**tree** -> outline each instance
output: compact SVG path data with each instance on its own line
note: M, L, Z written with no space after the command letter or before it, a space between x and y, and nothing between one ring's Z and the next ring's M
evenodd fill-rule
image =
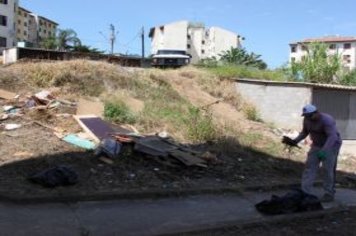
M302 77L303 80L307 82L322 83L330 83L334 82L334 78L341 69L341 59L338 53L328 55L328 47L326 44L318 43L311 43L307 48L307 53L303 60L299 62L291 62L291 71L295 77Z
M250 67L254 67L260 69L265 69L267 68L267 64L261 59L260 60L261 55L258 55L252 52L253 53L249 53L243 48L235 48L231 47L230 50L224 51L220 54L218 55L221 57L220 60L225 63L237 65L241 65Z
M57 41L57 45L59 50L67 50L65 51L72 49L76 46L80 46L81 45L81 41L80 40L77 36L77 34L74 30L70 29L66 29L62 30L63 29L58 29L57 36L56 35Z
M102 54L105 52L103 51L98 50L100 49L94 48L89 47L91 46L83 45L76 45L78 46L74 46L72 49L73 52L80 52L87 53Z
M40 47L47 49L57 49L57 42L56 37L52 36L50 37L49 37L45 39L40 42Z
M73 48L81 46L81 40L77 37L77 33L73 30L71 29L67 29L61 30L63 29L58 29L55 36L52 36L44 39L40 42L40 46L47 49L49 49L66 50L64 51L72 50Z

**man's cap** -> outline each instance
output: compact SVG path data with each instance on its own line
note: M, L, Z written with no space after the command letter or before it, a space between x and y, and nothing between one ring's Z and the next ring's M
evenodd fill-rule
M313 113L317 111L317 107L311 104L308 104L304 106L302 112L302 116L306 116L305 115Z

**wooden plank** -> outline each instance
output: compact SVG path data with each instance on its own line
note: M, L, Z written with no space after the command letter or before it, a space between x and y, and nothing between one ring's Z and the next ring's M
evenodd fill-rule
M99 117L91 115L86 115L84 116L73 116L74 118L80 126L81 126L84 131L88 133L95 142L99 143L100 141L99 137L97 137L95 133L88 127L83 123L81 119L92 118L97 118L101 119Z
M203 160L198 157L195 156L190 153L185 152L180 150L172 150L174 151L170 151L170 155L180 161L187 166L194 166L207 167L206 161Z
M0 89L0 98L8 100L13 99L15 98L16 94L11 92Z

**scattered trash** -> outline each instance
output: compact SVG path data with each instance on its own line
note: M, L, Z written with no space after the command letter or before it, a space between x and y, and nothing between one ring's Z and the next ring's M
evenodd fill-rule
M3 106L3 111L8 112L13 109L15 109L15 107L10 105L7 105Z
M113 159L119 156L120 152L121 152L122 144L112 139L104 139L95 151L95 155L98 156L103 155L103 154Z
M265 200L255 205L256 209L260 212L269 215L285 214L290 213L309 211L322 210L323 208L320 201L316 196L305 193L301 190L297 189L288 193L281 197L274 195L273 194L270 200Z
M31 153L25 151L23 152L17 152L12 155L15 157L23 157L21 158L27 157L31 157L35 154Z
M102 157L99 158L99 160L107 164L112 165L114 164L114 161L108 158L102 156Z
M95 143L87 139L82 138L75 134L69 134L64 137L63 140L69 143L84 149L90 150L94 150L96 145L95 144Z
M0 89L0 98L8 100L14 99L17 95L14 93Z
M7 114L1 114L0 117L0 121L3 121L8 119L9 117L9 115Z
M59 166L53 168L42 171L31 176L28 179L33 182L41 185L45 187L52 188L59 186L64 186L73 185L77 183L78 181L78 175L75 171L68 167L64 166Z
M17 129L21 127L23 125L17 124L0 124L0 128L1 127L5 130L9 131Z

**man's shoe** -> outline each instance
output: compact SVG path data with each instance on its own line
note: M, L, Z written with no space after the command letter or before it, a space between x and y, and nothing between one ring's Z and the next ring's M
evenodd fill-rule
M320 201L325 203L328 202L333 202L334 200L334 196L330 194L325 194L321 197Z

